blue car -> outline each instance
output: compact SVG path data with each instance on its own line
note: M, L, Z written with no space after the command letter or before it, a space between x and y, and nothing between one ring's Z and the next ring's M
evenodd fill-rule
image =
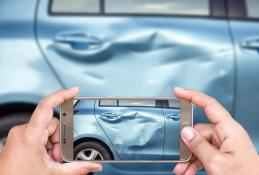
M259 149L259 116L259 67L259 0L127 0L18 0L1 0L0 5L0 142L3 146L6 136L10 128L15 125L26 122L39 100L57 89L80 86L80 96L171 96L173 87L178 86L196 89L214 97L229 110L233 117L247 130L258 151ZM125 175L140 174L171 174L172 164L109 164L105 164L103 174L121 174ZM194 123L207 122L206 115L199 109L194 107Z
M77 160L179 160L180 148L179 136L180 124L179 120L180 116L179 103L178 105L172 100L145 100L121 99L115 100L102 99L100 100L80 100L75 103L74 108L74 116L73 120L74 124L74 158Z

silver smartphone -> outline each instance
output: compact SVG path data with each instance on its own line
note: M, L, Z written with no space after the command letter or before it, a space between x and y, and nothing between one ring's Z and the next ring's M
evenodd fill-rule
M183 127L189 126L193 126L193 109L191 103L183 100L179 100L174 97L76 97L75 99L71 99L64 102L61 107L60 116L61 140L61 153L64 160L70 162L70 161L79 160L97 162L179 162L183 162L188 161L191 157L191 153L183 142L180 137L180 132Z

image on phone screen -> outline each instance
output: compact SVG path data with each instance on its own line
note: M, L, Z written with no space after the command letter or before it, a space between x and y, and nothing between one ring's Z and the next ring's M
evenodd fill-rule
M74 134L73 132L74 144L74 159L77 160L179 160L179 129L180 110L178 101L172 100L145 100L117 99L99 99L97 100L75 100L73 111L74 111L73 122Z

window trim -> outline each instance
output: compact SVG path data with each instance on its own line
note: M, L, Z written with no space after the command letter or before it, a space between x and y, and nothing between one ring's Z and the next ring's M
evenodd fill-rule
M101 101L106 100L107 99L100 99L98 103L98 106L101 107L118 107L118 98L117 101L115 98L114 101L115 99L117 103L117 105L101 105Z
M117 101L118 107L138 107L151 108L158 108L157 103L158 105L157 101L159 100L154 100L155 102L154 106L145 106L135 105L137 106L131 105L121 105L119 104L119 100L123 100L121 99L120 99ZM148 99L147 98L147 100L148 100Z
M179 107L170 107L169 105L169 101L167 100L162 100L162 108L167 109L180 109L180 105Z
M101 101L106 99L101 99L99 100L98 101L98 107L139 107L143 108L141 107L146 108L156 108L171 109L180 109L180 107L170 107L169 104L168 100L155 100L155 106L131 106L123 105L119 105L119 101L120 99L115 100L117 101L117 105L101 105Z
M246 0L227 0L227 15L230 21L235 21L252 22L257 22L259 21L259 17L249 17L248 14L248 9L247 5Z
M51 16L63 16L68 17L73 16L86 17L84 16L105 17L112 17L116 16L121 17L181 17L200 18L212 18L225 19L227 18L226 14L226 8L220 10L225 11L225 12L222 12L222 16L220 16L214 15L214 10L217 10L214 8L214 3L212 2L219 1L223 4L225 5L224 1L227 1L225 0L208 0L208 6L209 14L207 15L199 15L191 14L193 15L177 14L162 14L156 13L158 14L150 13L105 13L105 8L104 10L105 4L105 0L100 0L100 12L98 13L90 13L84 12L86 13L78 12L52 12L51 8L54 0L49 0L48 5L48 15Z

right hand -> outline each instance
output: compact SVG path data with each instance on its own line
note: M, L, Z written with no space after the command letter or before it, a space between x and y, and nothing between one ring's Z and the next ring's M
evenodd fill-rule
M179 88L175 88L174 91L175 95L180 99L188 100L199 107L203 108L208 118L213 124L197 124L194 128L188 127L184 128L181 133L181 137L185 143L193 153L191 161L184 163L178 163L173 172L178 175L193 175L200 169L204 167L208 174L213 175L259 175L259 158L255 149L247 133L240 124L237 123L226 110L223 106L222 106L214 99L202 93L192 90L187 90Z

